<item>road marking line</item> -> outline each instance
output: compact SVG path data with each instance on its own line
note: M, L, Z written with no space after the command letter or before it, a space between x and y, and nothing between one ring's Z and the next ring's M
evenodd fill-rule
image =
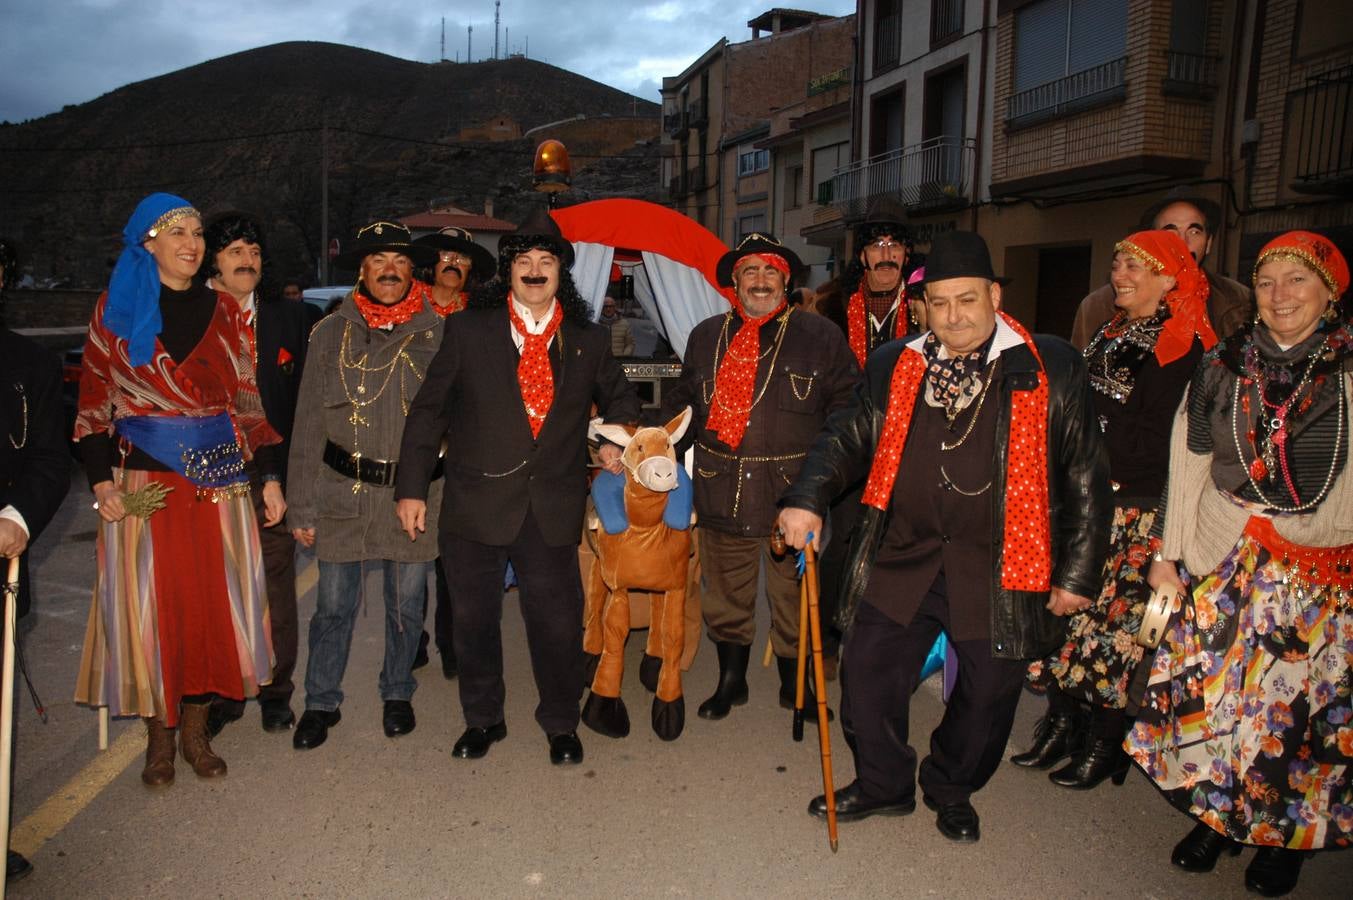
M141 729L132 727L125 730L104 752L100 752L73 777L33 812L11 830L10 847L25 856L32 856L49 840L58 834L144 750L144 735ZM319 567L311 560L298 575L296 583L297 597L303 596L317 585Z
M125 730L110 746L106 752L102 752L11 831L10 845L12 849L30 857L68 824L143 751L145 744L143 729L132 727Z

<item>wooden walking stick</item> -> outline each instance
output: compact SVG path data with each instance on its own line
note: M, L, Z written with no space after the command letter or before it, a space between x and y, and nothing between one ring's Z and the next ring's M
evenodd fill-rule
M828 833L831 850L836 853L838 846L838 836L833 784L829 728L822 648L816 561L810 534L804 548L805 569L803 582L807 587L808 616L812 645L814 678L818 710L818 728L825 803L827 813Z
M7 579L4 589L4 622L3 677L0 681L0 688L3 692L0 702L0 847L8 849L10 811L11 805L11 770L13 723L13 680L15 660L16 622L16 612L19 583L20 557L9 559ZM0 866L0 897L4 896L7 872Z
M810 631L817 705L820 752L829 841L832 852L838 851L838 831L834 797L829 728L820 626L816 559L812 544L814 534L807 536L801 556L801 604L798 663L798 673L794 727L795 740L801 740L804 696L805 643L804 630ZM787 550L783 534L777 526L772 532L770 543L773 553L782 554Z

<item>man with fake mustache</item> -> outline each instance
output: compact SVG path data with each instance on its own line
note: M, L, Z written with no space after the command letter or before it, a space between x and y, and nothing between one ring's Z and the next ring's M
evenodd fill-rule
M547 739L552 764L579 764L584 755L577 733L585 671L581 640L583 597L577 555L587 493L587 431L592 403L608 423L633 424L641 413L638 397L611 353L607 331L595 323L569 272L574 250L544 210L539 210L499 242L498 278L470 296L467 311L447 318L445 338L409 413L395 493L398 515L411 547L436 547L437 512L427 491L439 450L445 441L447 464L445 497L440 516L441 562L449 576L461 704L466 728L451 750L456 759L479 759L507 735L501 630L504 574L510 560L518 580L518 597L539 698L534 717ZM621 472L620 448L607 443L598 454L610 470Z
M295 586L295 541L284 519L269 525L265 498L275 491L279 501L286 488L286 463L311 325L303 305L272 297L263 299L258 291L264 260L264 233L261 223L246 213L231 211L210 216L204 230L206 255L202 273L209 287L230 295L239 303L254 340L258 388L268 422L282 436L282 442L268 458L276 461L267 471L255 467L251 475L251 488L258 521L270 613L270 631L275 657L272 683L260 687L259 698L262 726L268 733L289 730L296 720L290 705L298 646L298 620ZM243 702L216 698L209 711L208 726L213 736L243 713Z
M416 723L411 698L418 684L411 672L421 633L429 567L437 555L435 540L412 544L402 534L393 512L395 473L403 468L398 453L410 404L442 339L443 320L428 308L427 286L413 278L414 265L432 265L436 251L413 243L406 227L389 221L374 221L358 231L349 251L335 262L341 268L358 268L361 277L334 313L322 319L313 331L290 459L293 533L303 545L315 548L319 573L316 610L310 624L305 710L292 739L297 750L318 748L341 718L342 686L368 562L383 572L385 655L378 685L383 704L382 730L391 738L413 732ZM429 503L435 511L441 502L441 465L430 475Z
M747 669L756 630L755 614L760 568L765 563L765 589L771 605L771 638L780 677L779 705L794 706L799 622L799 587L793 556L773 557L767 544L780 494L792 482L808 449L830 412L846 403L860 372L839 329L826 319L786 304L786 292L802 266L797 256L771 235L752 233L717 262L718 283L735 289L734 308L698 323L689 336L680 382L663 396L663 414L668 420L688 404L695 412L689 431L695 442L694 500L699 526L696 532L702 568L702 614L718 655L720 673L717 689L696 711L702 719L721 719L748 700ZM810 689L805 694L805 716L816 719L816 703Z

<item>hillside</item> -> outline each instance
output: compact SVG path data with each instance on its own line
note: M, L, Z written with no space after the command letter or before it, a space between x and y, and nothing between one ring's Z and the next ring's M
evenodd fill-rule
M330 234L344 237L373 215L399 215L424 209L433 199L480 211L491 200L496 216L514 220L536 197L530 189L530 163L537 142L567 130L579 200L622 193L636 197L657 189L658 106L546 63L520 58L465 64L412 62L349 46L295 41L238 53L117 89L92 101L28 123L0 125L0 230L19 239L38 278L54 274L81 284L100 285L120 246L119 232L134 203L153 189L180 193L202 209L241 207L260 213L269 224L273 276L313 272L319 246L322 150L328 128ZM581 115L585 119L516 140L494 143L456 142L460 130L503 115L526 130Z

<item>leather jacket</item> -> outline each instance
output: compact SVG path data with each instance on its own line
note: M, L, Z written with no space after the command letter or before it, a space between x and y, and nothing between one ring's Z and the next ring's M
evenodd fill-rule
M1107 457L1093 410L1084 361L1071 345L1059 338L1036 334L1034 340L1049 380L1049 490L1052 554L1052 584L1082 596L1096 598L1102 589L1102 567L1108 550L1112 503ZM1048 654L1064 640L1066 620L1046 610L1048 593L1010 590L1001 586L1002 542L1006 488L1006 461L1013 391L1035 389L1039 362L1023 343L1002 352L992 489L994 553L990 600L992 653L997 658L1032 659ZM832 499L848 486L866 477L882 430L892 372L906 344L899 340L880 348L867 361L864 378L848 404L829 417L794 482L783 495L779 505L807 509L825 518ZM849 551L839 604L841 625L847 627L863 594L886 526L887 512L865 506L859 529Z

